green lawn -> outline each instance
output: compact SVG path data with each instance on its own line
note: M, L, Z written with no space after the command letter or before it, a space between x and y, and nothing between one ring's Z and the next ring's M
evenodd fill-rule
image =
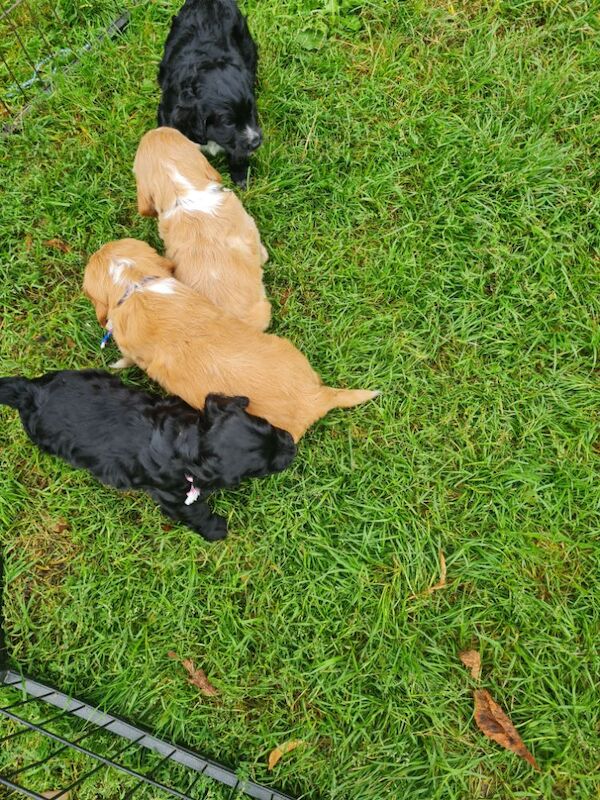
M248 0L244 6L260 50L259 104L265 136L243 201L257 222L270 255L264 276L274 311L273 330L300 346L328 384L382 389L380 399L355 409L331 413L303 438L296 461L285 473L218 496L212 504L229 517L230 537L214 545L165 520L146 495L120 494L34 449L11 410L0 411L0 517L6 554L6 620L11 656L23 670L238 768L241 773L309 800L469 800L473 798L591 800L600 792L600 622L599 203L595 181L599 149L600 4L579 0L374 0L354 5L351 0ZM100 328L80 288L85 259L106 240L135 235L159 246L155 221L138 217L131 166L139 137L155 123L157 65L176 1L161 0L132 7L132 23L120 42L105 42L82 60L26 118L22 133L1 141L1 373L35 375L51 369L107 366L115 357L114 345L99 351ZM481 650L484 685L508 713L541 766L541 773L481 735L473 721L472 681L457 655L468 647ZM203 698L168 651L196 660L220 691L218 698ZM44 791L77 774L77 762L34 773L30 784ZM84 800L122 796L102 771L94 787L76 795ZM291 738L307 742L267 771L269 750ZM439 549L447 556L447 587L424 595L439 578ZM88 14L114 16L115 2L92 3ZM123 377L137 386L150 383L134 368ZM66 253L46 243L57 238L70 246Z

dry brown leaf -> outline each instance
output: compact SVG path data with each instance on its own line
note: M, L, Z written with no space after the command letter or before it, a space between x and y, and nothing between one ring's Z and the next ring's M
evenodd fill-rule
M55 239L46 240L42 243L47 247L59 250L60 252L65 253L71 252L72 247L60 239L54 238Z
M189 675L188 683L197 687L205 696L214 696L218 694L217 689L209 682L205 672L201 669L196 669L193 661L189 659L184 659L181 663L188 673Z
M466 667L470 669L471 675L475 680L479 680L481 673L481 660L479 652L475 650L471 650L467 651L463 651L458 655L461 661Z
M293 291L291 287L286 287L280 294L279 301L282 310L287 303Z
M474 711L476 724L486 736L527 761L533 767L539 771L539 767L533 756L525 746L520 736L510 720L503 710L493 699L486 689L474 690L475 707Z
M209 681L204 671L195 667L193 660L189 659L185 659L181 660L174 651L168 651L168 657L179 661L189 675L188 684L196 686L205 696L216 696L218 691Z
M268 769L272 770L283 756L283 755L292 751L305 743L303 740L290 740L272 750L268 758Z
M427 594L430 594L437 590L446 587L446 575L447 573L445 557L443 553L440 548L439 554L440 566L440 580L434 585L428 588L426 591Z
M435 591L446 587L446 575L447 573L445 557L440 548L439 552L440 568L440 580L435 584L419 594L412 595L407 599L411 600L424 595L430 595Z
M70 525L63 519L61 519L53 526L52 531L59 534L70 530Z

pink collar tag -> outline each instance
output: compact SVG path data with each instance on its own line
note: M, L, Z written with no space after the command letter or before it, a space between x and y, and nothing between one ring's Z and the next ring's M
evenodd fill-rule
M200 489L193 485L193 477L186 474L185 476L187 481L190 482L191 486L186 494L185 505L191 505L197 500L201 493Z

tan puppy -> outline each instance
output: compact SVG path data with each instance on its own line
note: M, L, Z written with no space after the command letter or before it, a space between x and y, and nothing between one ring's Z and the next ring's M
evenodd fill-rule
M213 392L228 395L244 395L250 398L249 411L290 432L296 442L311 424L335 407L350 407L375 397L379 392L325 387L304 356L286 339L257 331L233 317L225 314L210 302L173 278L174 265L145 243L130 238L105 245L92 256L85 270L84 291L94 304L98 320L103 327L110 320L115 341L126 359L120 366L135 362L168 391L181 397L194 407L202 408L207 394Z
M212 167L196 145L174 128L162 127L144 134L135 157L134 168L137 184L138 211L145 216L159 216L159 233L164 243L166 256L176 264L175 276L179 281L201 293L214 304L233 316L260 330L265 330L270 323L271 309L264 290L262 265L268 257L253 219L247 213L235 194L221 186L221 176Z

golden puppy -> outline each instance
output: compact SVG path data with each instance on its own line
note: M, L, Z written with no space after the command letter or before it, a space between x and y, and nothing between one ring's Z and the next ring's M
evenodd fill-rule
M181 397L194 407L202 408L207 394L244 395L250 398L249 411L290 432L296 442L311 424L335 407L350 407L375 397L378 391L336 389L324 386L306 358L286 339L260 332L222 311L173 277L174 265L145 243L130 238L106 244L92 256L86 268L83 289L95 307L98 320L104 327L109 321L117 345L126 359L120 366L135 362L168 391Z
M134 168L137 184L138 211L145 216L159 216L159 233L164 243L166 256L175 263L175 278L202 294L215 305L254 328L265 330L270 323L271 310L262 281L262 265L268 258L255 223L233 192L221 186L221 176L212 167L196 145L174 128L162 127L144 134L135 157Z

